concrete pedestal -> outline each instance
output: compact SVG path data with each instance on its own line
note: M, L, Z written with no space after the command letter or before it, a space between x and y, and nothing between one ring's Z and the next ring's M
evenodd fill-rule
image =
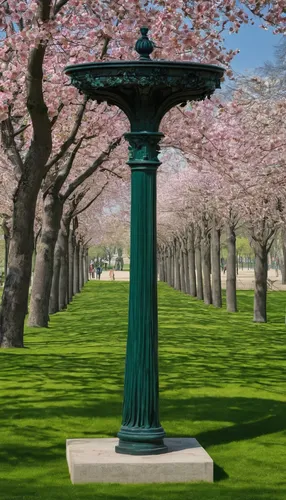
M168 453L158 455L134 456L115 453L115 446L118 442L117 438L110 439L69 439L66 444L67 460L72 484L89 483L155 483L178 482L191 482L198 481L213 482L213 461L207 453L194 438L167 438L163 441L168 447Z

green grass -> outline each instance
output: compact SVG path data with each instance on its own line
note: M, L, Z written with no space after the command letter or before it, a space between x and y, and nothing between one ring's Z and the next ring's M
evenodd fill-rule
M127 319L128 283L112 282L91 282L74 300L67 311L55 315L48 330L26 328L26 349L1 351L0 393L0 500L185 500L285 500L286 442L284 431L286 422L285 367L285 331L284 316L286 297L284 292L269 292L269 323L264 325L252 323L252 292L239 292L240 313L232 315L223 310L215 310L160 283L159 291L161 422L169 436L195 436L215 460L215 484L113 485L94 485L72 486L69 479L65 456L65 442L67 438L115 436L120 426Z

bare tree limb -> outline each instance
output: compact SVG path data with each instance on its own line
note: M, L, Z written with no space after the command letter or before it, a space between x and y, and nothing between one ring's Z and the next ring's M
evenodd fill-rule
M69 174L73 164L76 157L76 155L81 146L84 136L82 136L79 140L72 152L65 166L61 169L56 178L54 182L52 182L50 186L46 189L43 195L44 197L50 189L51 187L54 194L58 194Z
M4 150L12 164L15 169L17 177L22 175L23 169L23 162L19 152L14 138L15 138L14 130L10 116L1 123L1 135L3 147Z
M74 214L74 216L77 216L83 212L92 205L97 198L101 195L108 183L109 182L106 182L98 193L81 209L77 210Z
M79 186L88 178L93 174L102 163L108 159L111 152L121 143L122 136L114 141L108 146L107 150L102 153L92 164L89 168L75 179L69 186L66 191L63 195L64 199L67 199L75 190Z
M57 115L52 118L51 121L51 126L53 129L53 127L58 119L59 116L64 107L64 104L62 103L61 102L58 108L58 112Z
M82 238L84 246L86 247L88 244L89 243L92 241L92 237L90 237L87 241L84 237L84 235Z
M44 101L42 81L43 81L43 65L45 53L45 45L39 45L38 47L31 50L28 65L28 72L26 77L27 95L27 107L32 121L33 129L33 138L25 159L24 166L29 165L30 161L33 163L36 157L40 165L42 163L45 164L52 148L51 125L49 120L47 107Z
M73 215L78 205L82 200L86 194L90 191L90 187L84 186L77 193L73 194L72 198L69 199L70 203L70 209L68 210L68 214L72 214Z
M50 18L51 5L52 1L50 0L38 0L39 6L39 17L41 21L45 22L49 20Z
M88 99L85 95L84 102L80 105L74 124L73 128L69 136L66 140L62 145L60 150L46 165L46 171L48 172L52 166L54 166L64 155L68 150L69 148L73 143L76 137L78 131L82 122L83 117L86 107Z
M104 40L104 42L102 50L100 57L100 59L103 59L107 52L109 43L111 39L109 36L106 36Z
M106 171L120 179L124 178L123 177L115 172L116 171L113 171L105 167L101 167L100 170L100 172Z
M59 0L54 7L53 13L54 13L55 16L64 6L65 5L67 4L69 0Z
M19 135L23 132L29 127L32 125L30 124L26 124L28 125L24 125L18 129L18 130L14 132L13 136L14 138Z

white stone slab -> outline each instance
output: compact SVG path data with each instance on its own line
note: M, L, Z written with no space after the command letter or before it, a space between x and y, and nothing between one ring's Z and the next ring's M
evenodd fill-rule
M66 443L67 460L72 484L89 483L155 483L178 482L191 482L198 481L213 482L213 460L194 438L166 438L164 441L169 450L167 453L159 455L134 456L115 453L115 447L118 443L118 439L114 438L109 439L104 438L100 439L69 439Z

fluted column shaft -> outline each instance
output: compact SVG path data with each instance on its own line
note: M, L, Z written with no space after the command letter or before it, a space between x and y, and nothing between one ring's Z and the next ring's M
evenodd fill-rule
M125 374L123 414L122 426L118 435L120 440L116 451L120 453L137 454L150 454L161 453L168 450L163 441L165 433L159 422L158 344L157 295L157 252L156 229L156 175L157 169L160 164L157 157L158 151L158 143L163 134L142 132L125 134L130 143L130 159L128 163L131 168L131 235L129 316Z

